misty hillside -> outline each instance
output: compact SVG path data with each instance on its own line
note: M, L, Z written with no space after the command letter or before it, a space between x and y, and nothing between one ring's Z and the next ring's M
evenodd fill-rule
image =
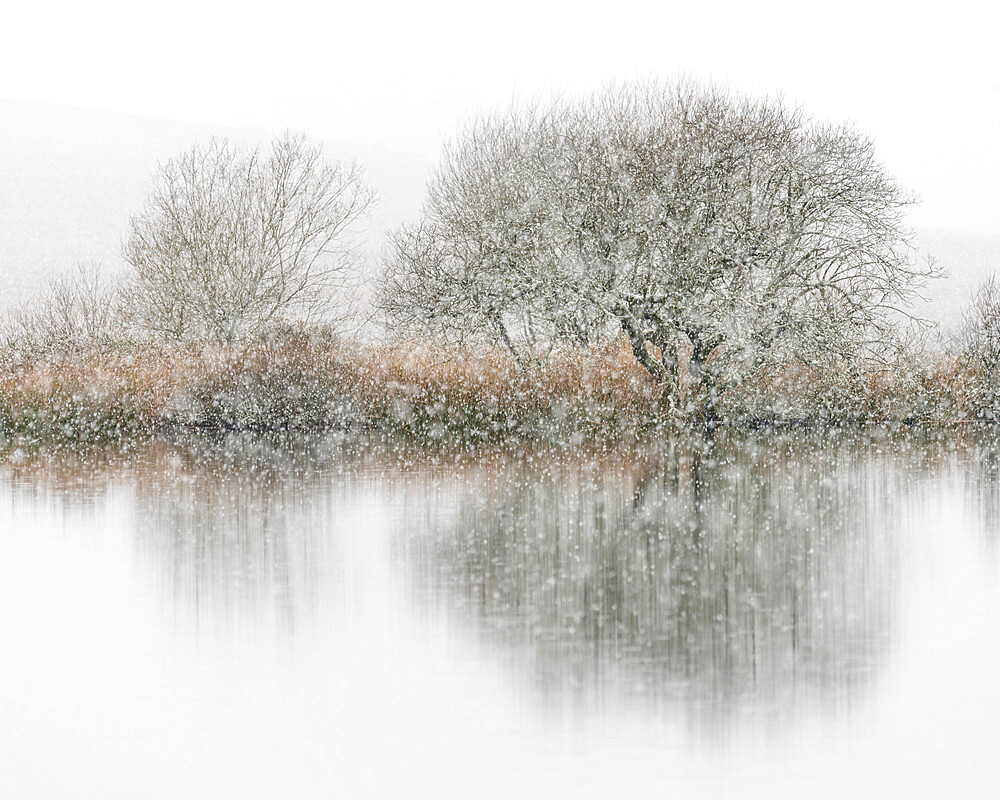
M266 140L269 132L230 129L18 101L0 101L0 309L36 291L49 275L72 268L78 261L99 261L110 270L121 269L120 244L130 213L140 208L157 163L217 134L244 141ZM397 152L364 145L323 142L329 156L360 161L380 199L363 232L370 269L374 266L385 231L417 213L432 157L406 152L404 141ZM1000 266L1000 235L965 234L931 229L919 231L923 252L936 256L950 276L930 289L927 303L918 310L927 317L949 324L958 320L969 293L982 276ZM306 131L320 141L318 131Z
M130 213L140 210L158 161L164 160L214 135L242 141L264 141L269 132L212 127L97 111L0 99L0 309L34 292L52 274L67 270L80 261L99 262L110 271L121 269L120 244ZM361 233L371 262L376 256L386 229L416 212L429 163L415 156L368 147L323 143L330 157L359 160L380 198Z
M928 288L926 302L916 309L919 314L948 326L958 323L972 293L982 280L995 271L1000 271L1000 232L991 235L939 230L919 230L919 244L923 253L936 258L945 271L945 277Z
M0 303L9 303L35 289L48 275L71 268L77 261L99 261L111 270L120 267L119 243L130 213L140 206L156 162L213 133L209 129L157 120L22 102L0 101L0 272L3 276Z

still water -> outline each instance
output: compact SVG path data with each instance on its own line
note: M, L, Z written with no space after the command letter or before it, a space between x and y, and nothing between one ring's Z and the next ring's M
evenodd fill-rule
M984 433L864 432L860 433L760 433L602 449L517 446L471 453L429 453L326 438L189 440L149 445L132 453L30 453L8 447L0 460L0 797L713 797L996 797L1000 706L1000 442Z

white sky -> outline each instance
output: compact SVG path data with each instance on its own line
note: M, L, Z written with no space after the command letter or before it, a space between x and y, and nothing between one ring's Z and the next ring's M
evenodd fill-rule
M154 4L94 0L86 3L7 3L0 21L0 96L141 114L223 126L301 129L340 148L351 143L412 154L431 163L443 140L471 116L509 103L512 98L593 89L612 79L689 74L757 92L778 92L825 119L849 119L874 136L890 170L923 199L915 224L984 233L997 231L1000 209L995 184L1000 172L1000 65L995 39L999 21L987 2L927 5L864 2L642 3L631 0L561 3L517 0L486 5L452 2L321 4L290 0L265 4L179 0Z

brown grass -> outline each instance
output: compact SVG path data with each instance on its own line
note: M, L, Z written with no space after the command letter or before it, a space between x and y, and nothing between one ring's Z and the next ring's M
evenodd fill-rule
M543 427L580 429L595 433L629 419L632 425L655 419L657 391L641 370L619 346L559 355L523 373L506 355L494 352L403 349L288 337L246 348L165 349L136 347L57 360L5 365L0 371L0 430L42 438L54 437L85 439L151 433L172 426L230 429L340 429L399 432L422 437L494 438L512 433L541 433Z
M484 441L513 436L629 438L667 422L660 392L623 343L555 353L522 373L510 357L500 352L375 346L340 341L324 336L289 335L243 348L163 348L131 346L49 360L23 361L4 360L0 369L0 434L42 440L104 440L144 436L175 427L227 430L339 430L400 434L426 440ZM729 420L744 422L852 423L874 421L957 422L975 415L975 379L955 359L941 358L918 368L906 363L879 369L785 369L728 392L719 406Z

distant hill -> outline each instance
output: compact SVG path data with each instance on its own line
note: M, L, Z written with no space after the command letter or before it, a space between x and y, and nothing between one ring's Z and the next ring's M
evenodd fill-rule
M263 141L269 137L265 131L235 130L104 112L0 99L0 309L38 289L50 275L71 269L78 261L99 261L110 270L121 269L119 247L130 213L140 208L158 162L216 134L243 141ZM380 198L364 232L370 270L375 264L386 230L417 215L431 163L425 156L361 144L323 142L330 157L355 158L363 165ZM928 229L919 231L923 252L935 255L951 274L928 290L928 302L918 309L925 316L949 324L958 321L970 292L983 276L1000 267L1000 231L992 236Z
M130 212L140 207L156 163L212 134L211 130L159 120L14 101L0 101L0 277L0 304L8 303L34 290L49 275L69 269L79 260L100 261L112 270L120 266L119 246Z

